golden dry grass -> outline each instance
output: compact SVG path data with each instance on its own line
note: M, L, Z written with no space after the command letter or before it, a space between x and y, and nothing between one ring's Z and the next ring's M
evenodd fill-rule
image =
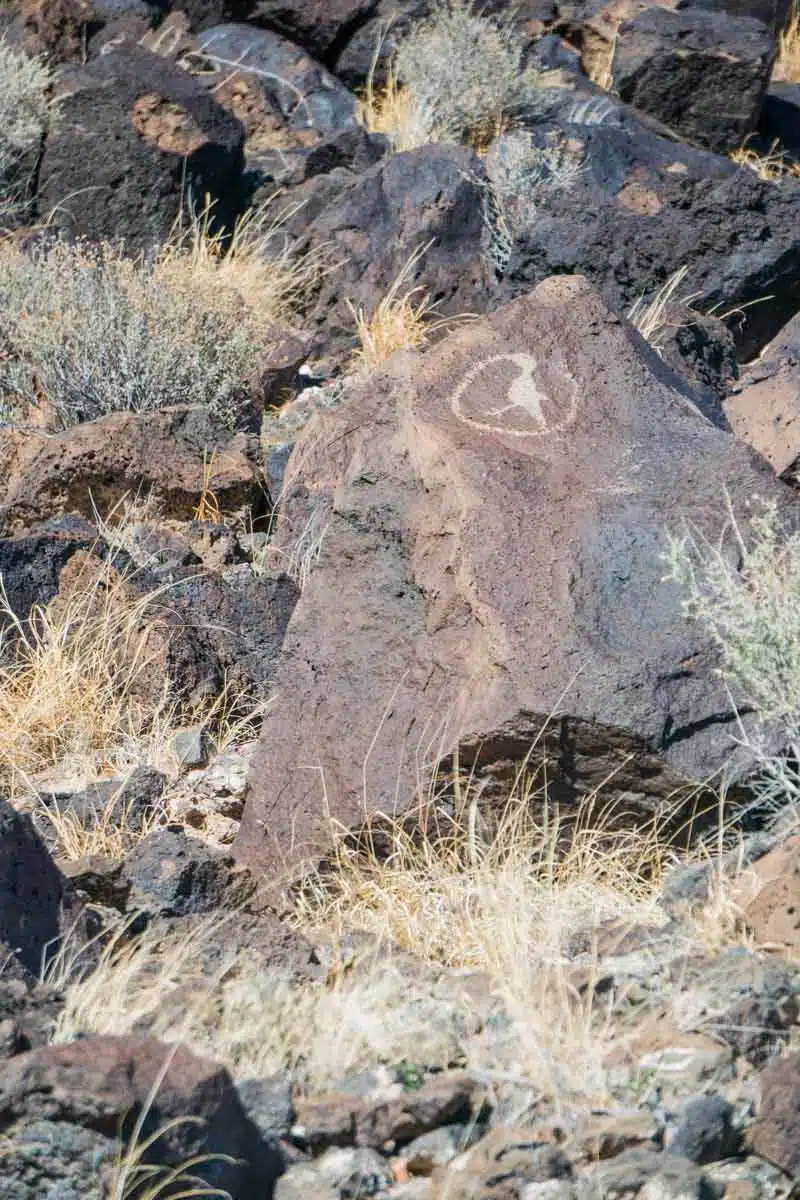
M47 606L36 606L25 623L15 618L4 592L0 590L0 613L4 627L0 639L0 787L14 793L24 787L26 780L57 768L74 768L83 776L96 779L125 767L132 752L140 762L157 760L174 723L175 712L166 683L155 697L150 686L140 689L157 660L156 621L151 609L158 593L136 597L111 554L102 560L87 554L80 573L66 597L59 596Z
M357 98L356 115L358 120L369 133L380 134L388 137L393 151L400 152L413 150L435 140L429 121L409 90L399 83L394 69L390 66L386 82L382 87L376 87L374 81L375 60L373 62L364 90Z
M124 564L119 552L128 543L130 523L144 508L133 502L97 522L105 537L95 552L73 557L69 581L49 604L35 607L25 622L13 614L0 578L0 790L21 807L31 810L44 837L60 856L76 859L95 854L119 857L166 816L162 807L142 823L129 821L130 813L114 794L101 811L79 814L67 806L44 803L51 779L79 791L92 781L125 776L136 766L149 764L175 777L177 766L171 744L177 730L186 724L205 726L221 752L253 736L267 702L255 704L225 688L198 708L179 702L163 670L171 634L163 613L169 602L169 585L139 595L134 586L134 568Z
M363 306L356 307L348 300L348 306L353 317L359 346L353 357L354 370L368 374L386 363L396 351L404 349L423 350L433 333L458 320L469 319L466 315L448 318L436 318L437 303L431 301L429 293L421 286L409 286L419 262L433 243L428 242L415 250L409 257L373 311L369 314Z
M658 350L670 325L670 314L676 305L688 309L695 295L678 299L677 294L678 290L688 274L688 267L683 266L672 274L649 302L645 302L643 296L636 300L629 310L627 315L631 323L652 347Z
M291 323L303 307L325 269L323 252L298 254L287 232L287 223L298 210L297 204L275 214L269 203L257 209L250 209L237 219L230 235L214 228L213 205L207 200L202 212L186 220L182 215L176 222L169 240L160 253L156 268L157 277L177 292L187 287L196 288L202 294L233 295L242 302L248 320L255 322L256 329Z
M763 180L767 182L774 182L788 176L800 177L800 164L789 160L778 139L772 142L769 150L764 154L759 154L745 142L742 146L729 154L730 159L738 165L746 167L754 172Z
M791 82L800 82L800 5L796 1L786 27L779 36L777 61L773 73L773 78L780 81Z
M224 1061L236 1076L253 1078L288 1070L297 1083L311 1091L327 1088L352 1071L408 1063L438 1069L463 1062L485 1079L514 1084L582 1112L610 1100L609 1059L633 1036L638 1009L621 1019L625 996L595 988L600 964L591 932L608 920L619 929L665 924L658 900L664 869L680 857L654 820L647 828L626 827L619 814L590 796L568 820L529 786L522 786L495 821L479 811L477 790L466 780L457 786L455 804L432 801L415 823L381 817L358 835L342 833L324 870L306 879L294 898L294 921L319 944L335 948L326 980L300 981L281 971L260 971L246 953L235 950L209 974L202 955L209 942L230 944L225 925L243 922L237 913L207 919L176 938L154 927L134 939L123 926L105 945L93 973L75 977L68 946L50 968L51 981L66 987L66 1003L57 1023L56 1040L69 1040L80 1034L145 1030L168 1042L184 1041L196 1051ZM715 894L696 915L698 938L712 950L737 939L726 898ZM580 988L572 975L575 938L587 946ZM454 1032L484 1027L489 1012L500 1015L499 1032L486 1037ZM367 946L353 957L347 945Z
M297 902L304 925L325 929L335 939L354 927L388 939L399 947L448 968L470 968L486 974L513 1025L513 1054L517 1073L554 1096L600 1100L606 1091L604 1060L619 1031L613 1027L608 999L598 1000L591 986L580 995L568 980L569 941L607 919L628 923L662 923L657 897L664 865L671 853L654 823L650 829L624 829L589 797L569 821L529 787L519 787L493 828L483 823L468 781L462 788L463 803L454 814L441 809L426 818L427 836L396 820L382 819L373 836L368 829L360 838L340 837L330 871L309 882Z
M421 1007L426 997L385 959L356 979L344 971L332 970L327 980L300 982L278 969L264 971L257 960L233 949L214 971L205 969L202 951L212 943L236 946L236 935L248 919L239 913L213 914L180 934L153 926L138 937L130 937L130 923L119 928L104 944L96 966L89 974L80 972L80 942L67 940L48 967L47 982L66 988L65 1005L58 1019L53 1040L64 1043L86 1033L115 1034L144 1030L168 1043L184 1042L197 1052L224 1062L236 1076L251 1079L289 1070L297 1082L313 1090L330 1086L347 1073L410 1058L423 1047L429 1063L444 1069L450 1061L451 1039L439 1035L430 1021L431 1005ZM448 998L437 1002L443 1010L457 1002Z

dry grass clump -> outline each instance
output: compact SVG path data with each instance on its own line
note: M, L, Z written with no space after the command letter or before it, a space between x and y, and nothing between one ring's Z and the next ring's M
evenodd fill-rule
M356 117L368 132L387 136L395 153L409 151L438 140L429 116L415 101L409 89L399 83L394 66L390 66L385 84L378 89L374 82L374 63L363 93L357 98Z
M426 831L392 820L360 835L340 838L326 873L307 880L296 898L296 920L328 943L343 946L354 935L379 948L366 966L330 971L327 980L299 982L284 974L260 971L235 949L212 977L203 967L203 945L226 934L209 919L176 940L153 928L137 939L113 938L102 951L98 968L71 983L55 1037L66 1041L82 1033L145 1029L168 1042L180 1040L223 1061L239 1076L261 1076L286 1069L310 1089L329 1086L351 1071L406 1062L441 1068L464 1059L489 1077L510 1078L563 1099L591 1101L607 1095L606 1055L623 1034L611 1024L614 996L597 997L591 983L579 991L571 981L569 943L607 918L630 923L662 923L657 897L667 847L659 841L655 828L634 830L596 815L590 800L569 823L529 794L510 804L492 831L468 796L461 819L441 807L426 815ZM439 975L449 967L477 971L505 1017L501 1039L473 1042L453 1030L476 1029L475 999L453 974ZM398 950L412 952L425 970L411 971L394 957ZM62 957L59 984L69 979Z
M279 224L252 215L240 221L229 244L210 232L207 215L176 234L154 261L131 260L111 245L48 243L26 253L9 241L0 245L0 423L41 404L62 428L116 411L147 411L174 404L205 404L233 426L239 406L258 385L259 354L274 336L275 325L284 323L304 300L317 271L309 258L295 258Z
M354 318L359 345L354 357L354 368L367 374L385 363L397 351L403 349L422 350L434 332L451 323L457 318L435 319L437 305L422 286L409 286L418 263L430 247L430 242L416 249L409 257L372 313L368 313L362 305L357 309L348 301L348 306Z
M431 1066L447 1067L452 1053L452 1038L438 1034L432 1019L432 1007L389 962L382 961L356 979L343 971L332 973L327 981L298 981L278 969L265 970L236 948L211 972L203 965L203 951L211 945L234 944L233 923L239 933L246 917L218 914L195 923L181 935L154 925L135 939L124 926L108 940L93 971L81 972L67 943L48 969L48 981L66 989L66 1003L57 1023L54 1040L61 1043L86 1033L116 1034L143 1030L169 1043L184 1042L197 1052L224 1062L238 1078L256 1078L286 1071L311 1090L329 1086L350 1072L411 1059L422 1050ZM447 1002L437 1001L439 1010L447 1008Z
M800 177L800 163L790 161L781 147L779 139L775 139L766 153L761 155L745 142L741 147L729 154L730 159L738 165L744 166L753 171L763 180L769 182L775 182L787 176Z
M656 829L627 829L607 813L603 818L590 797L569 822L525 787L511 799L493 829L483 822L468 789L460 814L440 807L426 821L426 834L396 820L382 819L374 832L339 839L330 870L307 885L298 902L303 921L339 936L353 927L390 939L401 948L448 968L470 968L485 972L510 1019L513 1071L551 1094L598 1098L605 1092L604 1060L613 1036L609 1008L589 990L580 995L568 979L569 942L606 919L635 923L661 922L657 895L668 848L660 840Z
M685 612L707 628L722 653L721 672L741 710L755 712L758 724L749 731L740 725L740 748L746 751L760 775L756 788L758 802L780 814L795 810L800 818L800 577L800 533L784 531L773 501L750 516L750 532L747 539L728 499L728 519L716 543L692 528L668 537L665 558L670 578L683 588Z
M642 297L638 298L629 309L627 316L631 323L652 347L658 351L662 349L664 339L669 329L676 327L672 319L676 309L684 309L685 317L679 324L686 324L690 318L690 310L691 302L698 297L699 293L679 298L677 293L688 273L688 266L682 266L670 276L649 302Z
M159 762L176 715L167 684L154 696L152 683L163 642L153 608L157 593L136 597L123 571L117 571L114 554L102 560L87 555L84 567L66 596L58 596L47 607L36 606L24 623L13 614L4 591L0 595L0 788L14 793L25 787L26 780L61 767L68 771L73 766L83 777L98 778L139 763Z
M780 81L791 82L800 82L800 5L796 2L791 13L786 27L779 35L777 60L773 73L773 78Z
M253 721L264 706L248 706L226 689L199 710L180 703L163 671L171 633L164 617L168 587L139 595L133 586L133 568L121 566L118 550L99 548L99 554L74 555L69 565L70 580L47 606L36 606L24 622L13 614L0 580L0 789L21 806L30 809L46 840L69 860L95 854L120 857L165 817L160 807L144 817L114 793L96 811L43 800L52 781L79 792L93 781L127 776L135 766L151 765L173 776L177 767L171 745L177 729L189 723L208 727L220 751L253 734ZM123 526L105 524L113 543L123 546L127 538Z
M30 58L13 50L3 35L0 39L0 217L13 215L24 196L28 181L21 176L21 168L27 155L36 148L50 120L52 109L51 95L53 74L41 60Z
M481 149L511 122L521 106L535 102L537 81L535 73L524 67L522 44L514 30L474 11L471 4L457 0L443 0L431 16L413 27L396 50L385 89L377 92L370 79L360 109L360 120L370 131L388 134L396 150L411 149L430 142L465 141Z

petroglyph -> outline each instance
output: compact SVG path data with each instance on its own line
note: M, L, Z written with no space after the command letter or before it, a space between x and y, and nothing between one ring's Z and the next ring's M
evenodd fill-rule
M539 388L536 378L537 360L531 353L505 353L493 355L480 361L470 368L450 397L450 406L455 416L464 423L482 431L518 438L531 438L559 432L571 426L577 416L577 385L574 379L564 377L565 399L557 402ZM517 374L508 383L508 370L503 370L503 364L510 364ZM499 404L495 402L505 393Z

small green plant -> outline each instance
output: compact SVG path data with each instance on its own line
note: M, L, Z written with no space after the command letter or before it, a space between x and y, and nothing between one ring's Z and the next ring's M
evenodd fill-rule
M747 731L741 722L741 746L748 752L761 777L755 789L760 802L779 811L800 804L800 532L785 533L774 502L764 504L751 518L748 538L728 500L728 522L715 543L693 529L668 537L665 557L669 577L683 588L685 612L708 629L721 652L721 672L741 713L752 711L757 719L754 730ZM776 751L776 730L780 747Z
M404 1060L397 1065L396 1070L397 1079L402 1085L405 1090L410 1091L418 1090L424 1085L424 1070L416 1064Z
M25 161L29 154L35 150L49 122L52 109L51 95L52 75L48 67L38 59L30 58L13 50L4 37L0 37L0 216L14 215L24 198L27 187L27 177L33 165L26 170Z

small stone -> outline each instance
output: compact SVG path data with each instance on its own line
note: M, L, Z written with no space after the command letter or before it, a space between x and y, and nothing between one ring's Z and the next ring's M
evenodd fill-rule
M520 1200L575 1200L577 1193L574 1185L568 1181L555 1179L525 1184L520 1193Z
M287 1077L277 1075L268 1078L243 1080L235 1085L243 1108L248 1118L253 1122L262 1138L269 1144L274 1144L288 1136L293 1120L292 1086Z
M707 1183L698 1167L686 1159L660 1153L654 1150L636 1149L599 1164L584 1176L581 1182L581 1200L607 1200L635 1196L640 1200L709 1200L722 1193Z
M354 1200L379 1195L393 1183L393 1176L388 1162L372 1149L348 1147L328 1150L315 1165L322 1181L343 1200Z
M761 1088L761 1103L758 1118L751 1132L751 1144L754 1152L795 1177L800 1176L800 1051L775 1061L763 1071L760 1078Z
M524 1188L531 1183L570 1180L572 1172L569 1161L562 1151L538 1138L535 1131L500 1127L479 1141L472 1149L456 1158L445 1168L438 1168L434 1174L434 1197L438 1200L475 1200L480 1197L512 1200L521 1196Z
M675 1133L669 1140L667 1147L668 1152L700 1164L706 1164L730 1157L737 1152L740 1137L739 1132L734 1126L734 1110L732 1105L719 1094L699 1097L689 1102L681 1115L681 1119Z
M403 1159L409 1172L413 1175L431 1176L436 1167L444 1166L465 1150L476 1140L474 1128L463 1124L454 1124L440 1127L413 1140L404 1150Z
M211 739L203 726L199 725L180 730L174 735L171 745L172 750L181 767L187 769L204 767L208 764L212 747Z
M299 1164L292 1167L277 1179L274 1192L274 1200L339 1200L338 1193L324 1183L319 1176L315 1165Z

